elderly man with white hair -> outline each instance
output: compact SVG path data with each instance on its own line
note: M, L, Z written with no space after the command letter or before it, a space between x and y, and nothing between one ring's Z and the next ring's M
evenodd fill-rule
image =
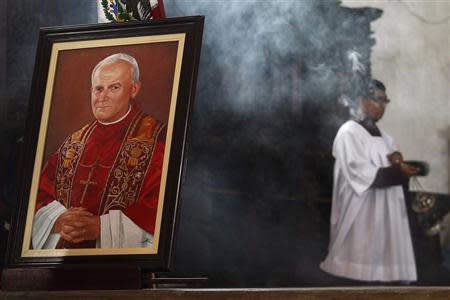
M50 156L41 173L32 232L32 249L105 248L147 247L152 245L156 219L165 142L165 129L162 123L142 112L134 100L141 87L139 79L139 68L135 58L127 54L119 53L107 57L98 63L92 70L91 107L95 120L68 136L58 150Z

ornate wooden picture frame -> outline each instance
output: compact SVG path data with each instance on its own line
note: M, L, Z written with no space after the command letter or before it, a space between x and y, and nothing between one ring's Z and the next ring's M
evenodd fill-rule
M40 33L33 80L25 140L26 148L23 155L16 213L13 220L7 260L7 268L77 266L83 265L112 266L134 266L152 271L170 270L180 201L179 193L183 170L185 144L190 115L193 106L203 27L203 17L186 17L152 21L43 28ZM88 218L98 223L89 238ZM58 209L42 214L42 209L53 205ZM121 132L116 138L114 131Z

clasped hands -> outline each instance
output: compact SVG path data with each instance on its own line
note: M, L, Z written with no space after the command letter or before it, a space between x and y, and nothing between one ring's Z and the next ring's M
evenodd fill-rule
M407 177L409 178L418 174L420 170L421 169L417 167L404 162L402 154L399 152L395 152L387 156L389 161L393 164L398 164L402 173Z
M96 240L100 235L100 217L91 213L84 208L80 207L70 208L65 212L58 217L53 227L52 232L60 234L62 239L71 243L79 243L83 241L90 240Z

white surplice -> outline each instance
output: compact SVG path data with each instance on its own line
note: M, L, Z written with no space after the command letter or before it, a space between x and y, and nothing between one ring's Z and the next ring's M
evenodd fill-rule
M153 247L153 235L145 231L139 227L129 218L119 210L110 210L107 214L100 216L100 236L96 241L96 248L120 248ZM59 216L67 210L64 206L57 201L54 201L38 210L33 221L33 228L32 239L33 249L55 249L60 238L60 234L51 232L54 224Z
M373 136L356 121L348 121L339 130L333 143L333 154L335 158L330 239L328 256L320 265L321 269L337 276L366 281L413 281L417 280L416 268L407 213L403 191L401 185L382 188L371 188L378 169L390 165L387 155L397 150L391 137L382 131L380 136Z

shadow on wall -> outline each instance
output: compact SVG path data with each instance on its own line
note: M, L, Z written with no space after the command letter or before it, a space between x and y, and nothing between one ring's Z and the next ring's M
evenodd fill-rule
M341 282L319 270L318 265L326 254L328 239L328 223L331 198L332 168L331 144L338 127L348 119L353 97L370 73L370 50L375 41L371 38L370 23L381 15L381 11L374 9L351 9L342 7L339 2L301 1L257 2L199 2L176 1L166 4L166 12L171 16L206 14L206 20L196 100L187 156L187 166L182 193L183 203L175 266L178 273L202 274L210 277L212 286L326 286ZM347 94L346 106L339 100Z
M447 148L450 153L450 125L448 128L440 130L438 133L438 136L444 140L447 141ZM450 159L448 162L448 168L450 171ZM447 186L450 188L450 178L449 176L449 181ZM448 192L450 195L450 190Z

